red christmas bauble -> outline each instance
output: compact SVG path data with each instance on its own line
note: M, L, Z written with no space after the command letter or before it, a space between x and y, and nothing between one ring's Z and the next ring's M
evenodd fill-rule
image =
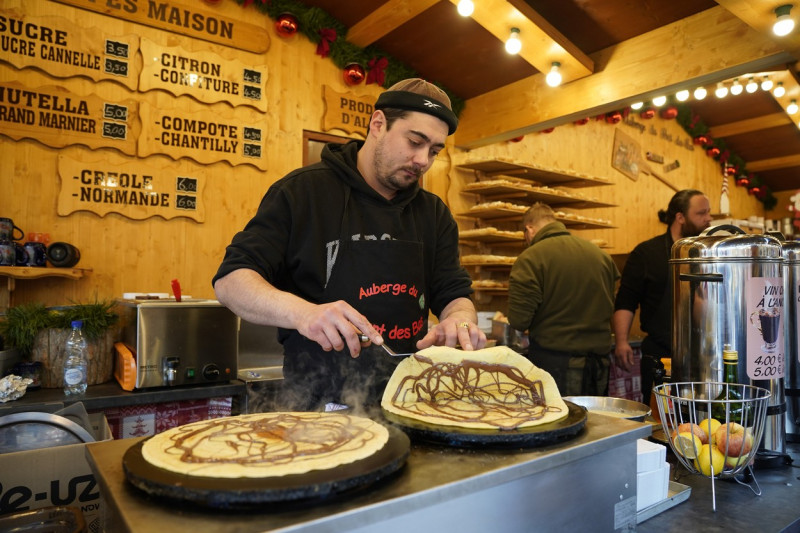
M669 106L662 109L660 113L661 118L669 120L674 119L678 116L678 111L677 107L673 106Z
M542 129L540 133L547 134L551 133L554 131L555 127L550 127L552 128L548 128L543 130Z
M715 147L711 147L706 150L707 155L714 158L719 156L720 152L719 148Z
M693 143L696 145L705 145L709 143L710 141L710 137L706 135L698 135L693 138Z
M524 136L525 135L521 135L508 140L510 141L508 142L517 143L523 140Z
M298 20L292 13L284 13L279 15L275 22L276 31L280 37L287 38L295 34L299 28Z
M655 115L656 111L652 108L645 108L647 109L643 109L640 113L640 117L643 119L652 119Z
M607 114L605 118L606 122L610 124L616 124L622 121L622 114L618 111L614 111L614 112Z
M741 177L743 178L738 178L736 181L736 185L746 187L750 184L749 179L745 177Z
M751 187L748 191L749 194L757 196L758 195L761 193L761 188L757 186Z
M730 165L726 165L724 168L724 174L727 176L732 176L736 174L738 169L734 166Z
M587 117L574 121L575 126L576 125L584 125L588 123L589 122L589 118Z
M354 86L363 82L366 76L363 66L357 63L349 63L343 70L343 78L345 83L349 86Z

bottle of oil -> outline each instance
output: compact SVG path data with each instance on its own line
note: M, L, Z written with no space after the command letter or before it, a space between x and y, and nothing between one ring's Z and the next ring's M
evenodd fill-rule
M724 386L712 405L711 410L712 417L724 424L728 422L735 422L741 424L744 412L743 402L735 402L735 400L742 400L742 387L738 387L738 351L732 350L730 344L725 344L723 351L724 375Z

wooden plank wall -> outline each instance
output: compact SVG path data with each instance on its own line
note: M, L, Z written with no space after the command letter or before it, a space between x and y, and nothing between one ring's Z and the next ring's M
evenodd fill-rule
M250 166L219 163L204 166L210 173L203 199L207 208L203 223L181 218L169 220L157 217L136 221L114 213L102 217L85 211L63 216L56 215L59 184L56 160L61 153L77 158L84 154L101 155L111 149L91 150L76 145L61 149L48 148L34 139L14 140L0 134L0 216L12 218L25 232L48 232L52 241L67 241L79 247L82 257L79 265L93 270L79 281L56 278L16 281L12 304L34 301L55 305L120 297L125 292L170 292L170 279L179 278L185 294L201 298L214 298L210 281L233 234L251 217L268 186L302 163L303 130L321 131L324 110L323 85L327 85L337 91L377 97L380 91L375 85L350 88L343 83L340 68L315 54L315 46L299 34L287 39L277 37L267 16L225 0L218 7L225 15L255 23L261 20L272 36L269 51L256 59L253 54L56 3L5 0L2 7L33 15L62 17L120 35L135 33L163 45L180 46L189 51L208 50L227 58L267 64L266 97L269 109L263 115L267 171ZM582 190L620 207L583 211L584 215L612 219L617 229L580 232L587 238L604 238L611 244L611 253L625 254L638 242L664 230L655 213L666 206L674 191L648 175L634 182L611 167L614 132L617 128L636 138L643 150L663 155L665 162L680 160L680 168L664 175L679 188L692 187L707 191L716 209L722 179L718 164L696 149L692 151L675 141L690 141L677 123L656 118L647 121L636 118L646 131L622 124L612 125L593 120L582 126L567 124L548 134L531 134L518 143L505 142L466 152L448 147L425 178L425 187L440 195L458 213L476 200L460 191L474 176L454 166L468 159L502 157L611 178L616 185ZM111 99L133 98L155 104L176 98L160 90L137 94L114 82L95 82L82 78L58 79L36 69L16 69L0 58L0 81L18 80L28 86L61 85L78 94L92 94ZM731 183L731 207L735 216L763 215L761 204ZM463 228L472 226L470 220L458 219ZM327 132L344 136L348 133L334 130Z

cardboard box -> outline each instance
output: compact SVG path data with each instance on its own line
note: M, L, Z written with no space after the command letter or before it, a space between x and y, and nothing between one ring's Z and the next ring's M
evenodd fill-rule
M94 533L102 530L101 519L104 505L98 485L86 459L86 444L74 444L47 448L0 454L0 515L10 514L52 506L71 506L81 508L88 532ZM93 437L98 441L111 440L111 430L103 413L89 414Z

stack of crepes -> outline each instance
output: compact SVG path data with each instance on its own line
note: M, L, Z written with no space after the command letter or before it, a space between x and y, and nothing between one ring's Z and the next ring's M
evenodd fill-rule
M437 425L477 429L515 430L555 422L568 416L568 407L562 399L553 377L505 345L475 351L467 351L444 347L427 348L403 360L395 370L387 385L382 400L382 406L385 411L403 417Z

